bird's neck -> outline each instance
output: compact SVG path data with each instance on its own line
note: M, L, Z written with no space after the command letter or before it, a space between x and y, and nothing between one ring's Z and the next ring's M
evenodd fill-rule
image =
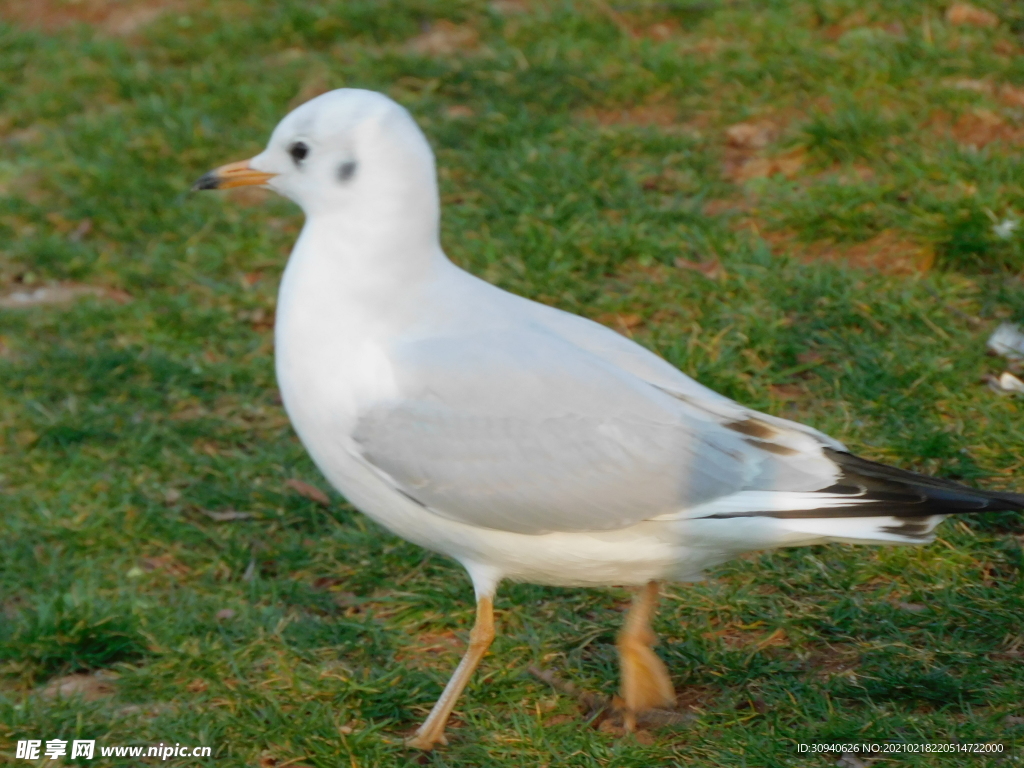
M339 331L363 332L360 318L387 318L388 323L401 323L415 315L427 294L426 289L445 273L456 268L446 257L439 244L436 218L426 219L420 210L418 216L395 216L379 210L358 211L350 209L336 214L318 213L308 217L288 263L281 287L279 317L292 316L293 320L303 317L330 318Z
M318 212L307 217L293 256L303 260L326 278L364 289L370 286L362 283L378 284L392 291L428 278L431 273L449 264L440 246L437 208L420 206L416 212L396 206L358 206L338 212Z

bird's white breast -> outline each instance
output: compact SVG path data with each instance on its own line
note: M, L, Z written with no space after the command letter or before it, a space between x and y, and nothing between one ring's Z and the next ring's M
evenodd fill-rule
M393 291L382 290L372 269L362 274L359 262L349 263L331 257L331 249L304 232L293 252L281 283L275 327L275 364L283 402L295 430L315 463L330 483L361 511L410 542L458 557L475 548L466 542L477 537L477 532L429 513L389 486L362 458L352 438L353 428L360 414L382 401L392 400L399 394L391 352L394 341L415 314L412 297L396 297Z
M345 275L339 265L318 252L316 239L304 237L297 243L283 277L279 293L275 330L275 358L277 377L284 405L299 436L322 470L348 464L344 456L350 452L349 436L358 413L375 403L396 396L396 383L386 349L388 330L379 313L374 313L357 291L359 275Z

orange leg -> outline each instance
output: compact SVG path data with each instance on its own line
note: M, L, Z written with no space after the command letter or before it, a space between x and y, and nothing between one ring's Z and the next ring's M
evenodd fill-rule
M627 730L634 730L636 714L654 708L671 708L675 701L675 693L665 665L651 649L658 640L650 625L657 604L659 584L652 580L640 590L634 600L617 641L621 672L621 697L625 704L624 720Z
M406 746L430 751L436 744L447 744L444 731L449 717L460 695L494 639L493 605L490 597L483 597L478 600L476 620L470 635L469 646L453 675L425 721L411 738L406 740Z

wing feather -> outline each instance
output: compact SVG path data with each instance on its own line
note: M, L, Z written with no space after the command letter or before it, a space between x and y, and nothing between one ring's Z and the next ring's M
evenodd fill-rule
M401 396L375 405L362 414L352 435L364 458L401 491L435 513L476 526L526 533L610 530L695 507L746 489L816 490L835 481L834 465L822 457L821 444L808 435L771 424L720 396L703 403L696 393L670 393L541 328L518 326L514 329L483 331L456 337L436 337L405 344L391 355Z

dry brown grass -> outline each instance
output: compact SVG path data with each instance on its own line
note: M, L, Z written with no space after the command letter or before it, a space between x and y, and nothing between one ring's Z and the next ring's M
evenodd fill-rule
M590 107L583 112L584 118L598 123L603 126L627 126L668 128L679 127L678 116L678 106L665 102L658 102L628 107L610 107L604 108Z
M995 14L967 3L955 3L947 9L945 17L948 23L955 26L997 27L999 23L999 17Z
M456 24L450 21L442 19L432 23L428 29L408 41L405 46L412 52L423 55L440 57L449 56L461 53L473 52L479 48L479 32L472 26L465 24Z
M839 243L825 240L808 243L799 242L794 233L786 231L767 232L758 228L759 234L769 242L774 252L786 252L806 262L818 262L841 263L855 268L891 275L915 275L928 271L935 260L932 249L895 230L887 230L866 241L855 243Z
M852 13L836 23L821 28L820 34L828 40L837 41L848 32L857 29L863 29L867 28L880 30L895 37L903 37L906 33L904 26L899 22L894 22L887 24L872 23L864 10L860 9Z
M726 178L737 183L779 175L793 179L803 170L807 159L806 150L800 146L781 152L773 152L771 146L784 132L787 124L792 121L792 117L772 116L753 121L734 124L724 129L723 173Z
M0 19L17 25L39 28L50 32L76 23L94 25L110 35L130 36L167 12L185 10L187 0L5 0L0 6Z
M92 673L81 673L63 676L52 679L39 693L45 698L55 698L64 699L78 697L87 702L95 701L112 696L116 691L113 681L117 679L117 674L104 670L99 670Z
M465 643L453 630L437 633L419 633L412 637L412 641L396 653L396 658L409 666L422 669L449 669L452 665L452 660L460 657L465 651Z
M994 144L1000 144L1010 148L1024 143L1024 126L1013 123L994 110L980 107L954 116L947 112L941 111L932 114L925 127L928 132L946 139L952 139L962 146L978 149ZM1008 102L1019 99L1024 100L1024 95L1019 88L1001 89L1001 97Z
M763 622L756 622L751 625L744 625L734 622L719 627L703 634L706 639L720 641L732 649L747 649L753 651L758 651L765 648L788 646L790 642L782 628L767 630Z

